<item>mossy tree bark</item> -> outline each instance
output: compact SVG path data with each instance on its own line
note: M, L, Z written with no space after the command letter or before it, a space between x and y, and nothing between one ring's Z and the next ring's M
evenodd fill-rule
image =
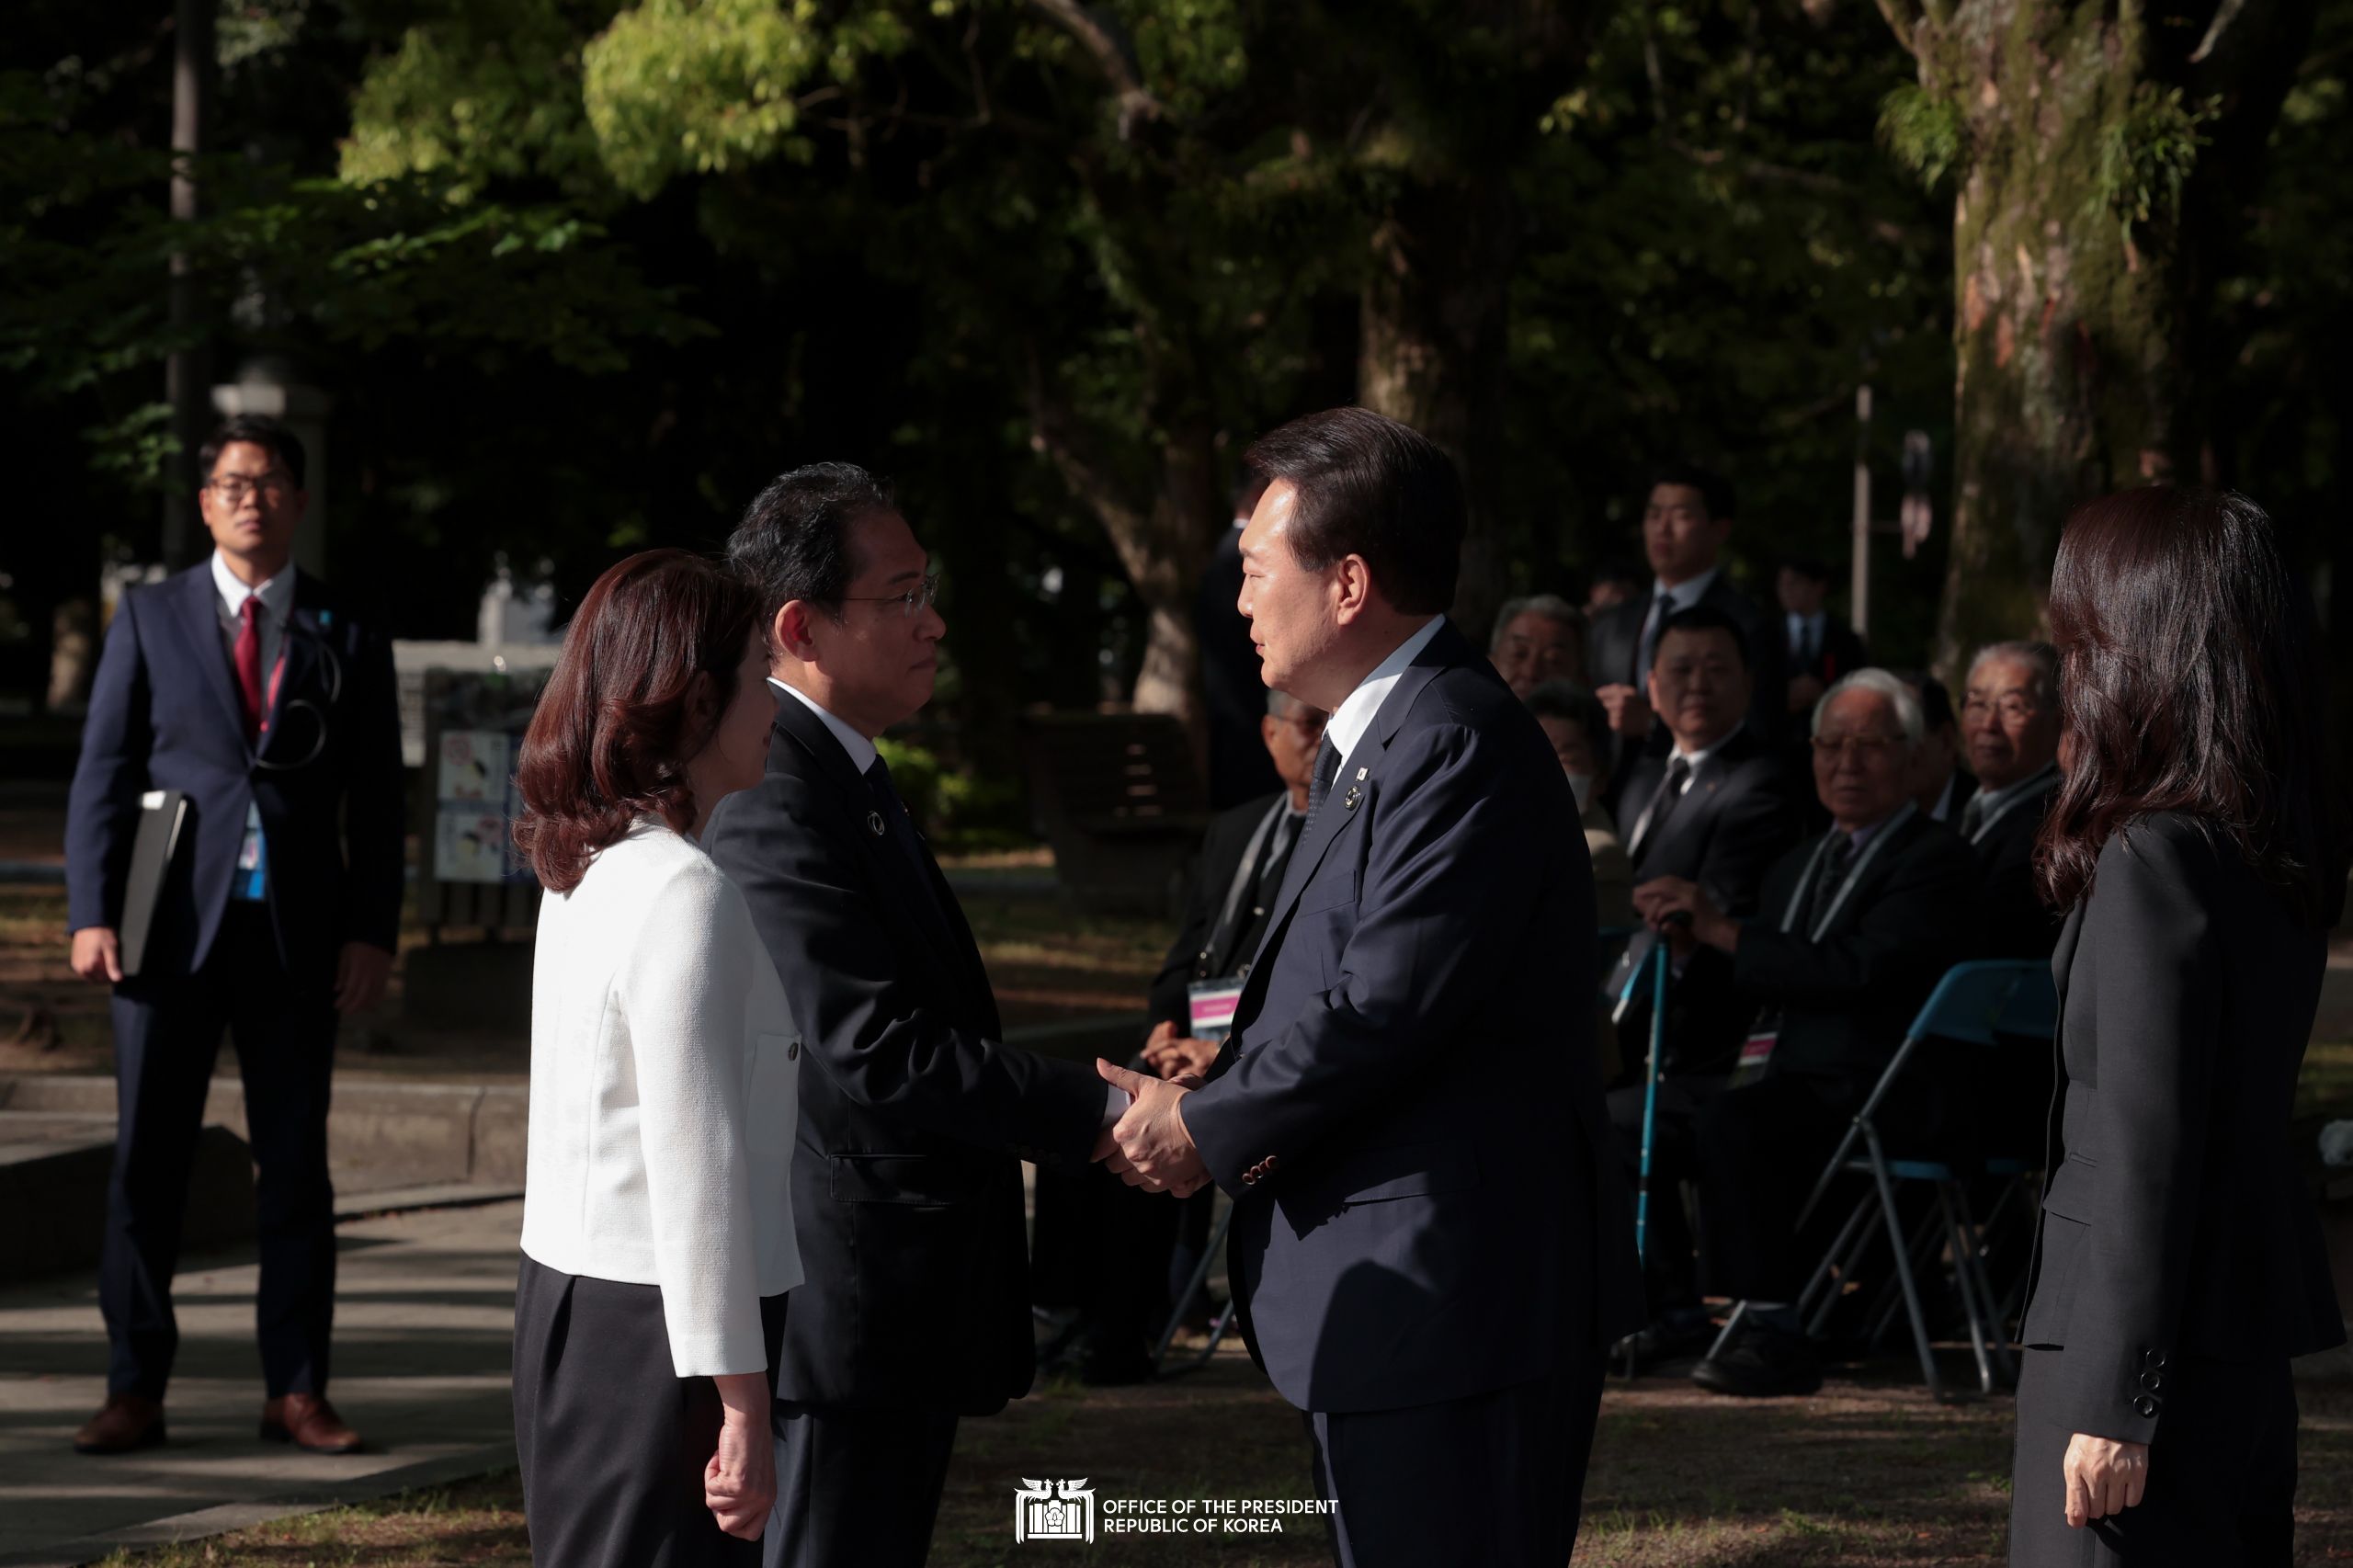
M1946 116L1959 159L1954 216L1956 396L1951 542L1935 661L1949 676L1977 645L2039 626L2060 526L2075 502L2131 483L2206 473L2204 394L2218 346L2208 328L2208 295L2241 230L2240 209L2312 23L2313 0L1878 0L1898 39L1916 59L1927 112Z

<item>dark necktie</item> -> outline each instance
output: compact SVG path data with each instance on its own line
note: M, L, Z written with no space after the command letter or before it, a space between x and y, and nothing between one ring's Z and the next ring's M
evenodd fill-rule
M1664 619L1677 608L1670 597L1654 591L1639 636L1634 684L1646 692L1648 677Z
M1984 793L1982 790L1973 794L1964 806L1961 816L1960 830L1964 839L1973 841L1982 827L1984 816Z
M249 594L242 604L240 628L233 645L233 664L249 745L259 737L263 718L263 701L259 617L261 609L257 596Z
M1302 829L1302 839L1313 827L1318 812L1328 793L1341 762L1340 755L1327 733L1319 747L1310 785L1306 820Z
M1811 891L1804 934L1811 939L1842 890L1856 852L1852 835L1836 829L1818 869L1817 878Z
M1643 849L1654 841L1678 806L1692 770L1688 760L1679 754L1670 758L1665 777L1635 825L1632 843L1628 846L1628 858L1638 860Z

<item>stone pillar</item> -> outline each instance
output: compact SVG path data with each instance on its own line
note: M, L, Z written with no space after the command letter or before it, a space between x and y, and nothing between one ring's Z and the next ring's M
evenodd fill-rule
M294 558L299 568L319 577L325 575L328 466L327 437L332 398L321 389L295 382L283 362L256 358L241 365L236 381L214 385L211 394L212 406L223 419L244 414L271 416L285 424L302 445L305 453L307 509L296 537Z

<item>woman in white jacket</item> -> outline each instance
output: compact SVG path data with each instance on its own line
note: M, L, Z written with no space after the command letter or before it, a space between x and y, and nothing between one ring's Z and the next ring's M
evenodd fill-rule
M535 951L529 1142L513 1372L517 1434L534 1559L572 1568L755 1563L775 1487L768 1409L786 1292L801 1279L789 1187L799 1055L783 992L743 899L695 841L717 800L760 778L774 710L752 597L718 565L678 550L634 555L604 574L582 603L520 752L517 842L545 888Z

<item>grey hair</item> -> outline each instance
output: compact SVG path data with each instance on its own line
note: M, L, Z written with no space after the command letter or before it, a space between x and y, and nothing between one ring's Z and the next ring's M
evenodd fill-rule
M1519 617L1532 613L1566 626L1574 632L1582 632L1585 619L1575 607L1558 595L1541 593L1506 601L1496 612L1490 639L1490 653L1497 652L1507 628Z
M1832 685L1816 702L1812 718L1811 733L1818 735L1827 709L1837 698L1852 690L1866 691L1885 699L1893 707L1908 747L1916 750L1926 735L1926 718L1918 697L1894 675L1882 668L1868 667L1850 672Z
M1300 700L1285 691L1270 687L1267 692L1267 714L1279 720L1284 718Z
M1989 643L1975 652L1969 667L1969 678L1972 679L1980 667L1990 661L2012 662L2027 666L2032 673L2030 687L2038 702L2047 710L2055 706L2057 696L2058 669L2056 650L2049 643L2036 641L2014 640Z

